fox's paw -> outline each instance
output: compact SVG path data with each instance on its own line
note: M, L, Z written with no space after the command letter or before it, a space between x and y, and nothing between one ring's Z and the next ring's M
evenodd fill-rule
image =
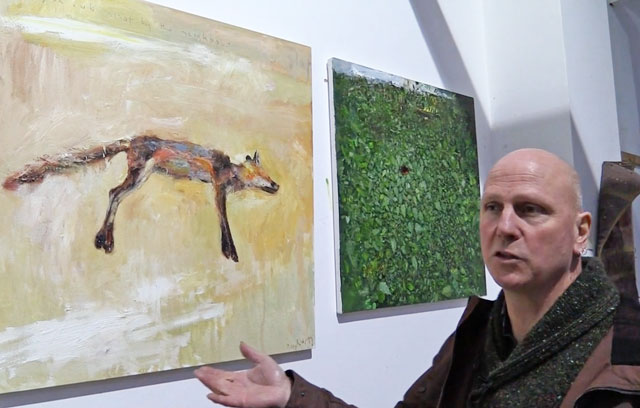
M234 262L238 262L239 260L238 256L235 250L231 251L223 251L224 256L228 259L230 259L234 261Z
M104 232L102 230L98 232L95 238L94 244L97 249L104 249L105 253L111 253L113 250L114 244L112 235Z
M234 262L238 262L238 256L235 247L232 245L228 245L223 244L222 247L222 251L224 256L228 259L230 259L234 261Z

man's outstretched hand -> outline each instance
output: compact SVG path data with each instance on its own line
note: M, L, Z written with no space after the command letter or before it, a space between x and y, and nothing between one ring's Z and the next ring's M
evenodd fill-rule
M256 350L242 342L239 349L244 356L255 364L252 369L240 372L230 372L207 367L201 367L195 371L195 376L212 391L207 397L214 402L227 406L249 408L285 407L291 393L291 382L282 369L271 357Z

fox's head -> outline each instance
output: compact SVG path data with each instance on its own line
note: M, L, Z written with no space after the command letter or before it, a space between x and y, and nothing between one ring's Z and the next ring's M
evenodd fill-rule
M243 164L244 170L242 176L245 188L258 188L268 193L273 194L277 192L279 188L279 185L271 179L262 167L260 163L260 158L257 150L252 157L248 154Z

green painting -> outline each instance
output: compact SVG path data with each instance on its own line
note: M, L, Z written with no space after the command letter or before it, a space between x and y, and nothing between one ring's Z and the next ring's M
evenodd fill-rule
M334 184L337 188L335 219L337 230L338 312L342 313L460 298L485 293L485 276L478 235L479 185L473 103L472 98L336 59L329 61L330 89L334 136Z

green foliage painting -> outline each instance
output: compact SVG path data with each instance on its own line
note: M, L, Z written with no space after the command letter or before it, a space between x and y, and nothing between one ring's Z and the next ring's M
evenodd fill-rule
M485 293L485 276L478 235L479 187L473 104L471 98L332 58L329 64L333 102L335 158L338 193L339 261L339 313L386 307L438 301Z

